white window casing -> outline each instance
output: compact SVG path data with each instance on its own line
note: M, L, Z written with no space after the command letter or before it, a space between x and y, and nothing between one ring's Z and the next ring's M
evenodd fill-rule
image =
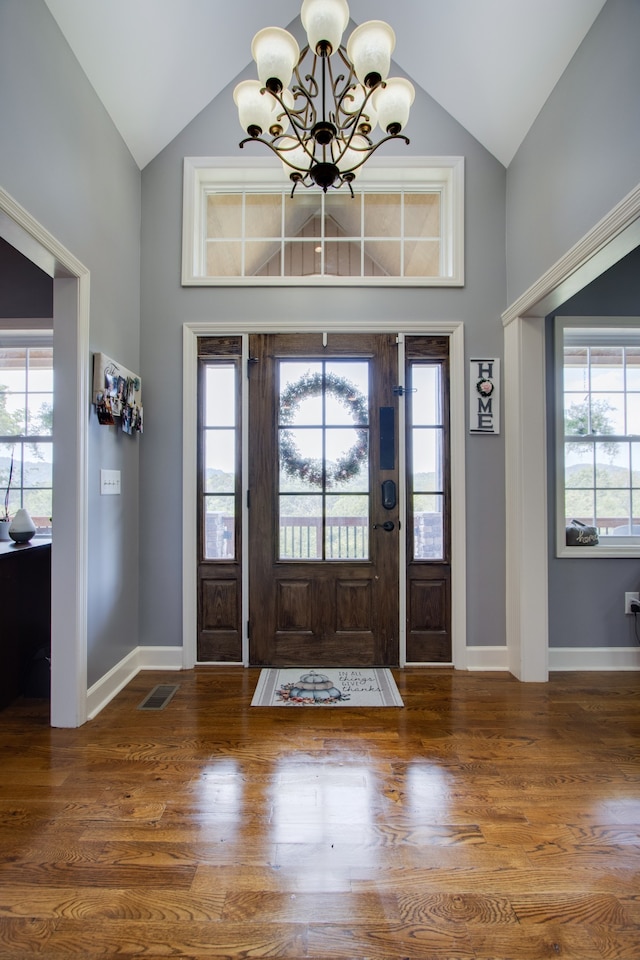
M299 191L291 198L291 185L280 169L262 158L243 158L242 164L231 158L184 158L182 284L186 286L410 286L462 286L464 282L464 157L371 159L354 184L354 199L346 190L323 192ZM354 203L353 219L376 194L400 198L401 215L398 229L390 234L387 223L378 237L371 233L363 214L357 227L342 236L325 236L326 209L344 197L344 204ZM297 275L285 266L285 248L293 243L301 246L314 243L312 236L292 234L288 227L289 214L314 202L319 206L321 223L318 252L322 249L320 270ZM282 216L276 232L271 228L267 237L247 238L245 230L245 199L256 195L282 197ZM430 237L414 236L405 223L404 206L421 193L437 198L439 213L438 233ZM237 227L214 238L207 237L209 199L217 195L238 199ZM247 247L257 240L266 247L282 249L281 264L274 275L253 275L247 264ZM420 244L426 249L430 241L439 252L439 267L428 275L404 275L412 271L405 267L406 250ZM325 268L325 250L331 243L336 250L362 251L362 268L347 275L336 275ZM365 263L366 250L385 251L388 260L397 259L400 268L393 272L381 270L379 275L368 274ZM207 269L207 246L218 242L228 264L224 274Z

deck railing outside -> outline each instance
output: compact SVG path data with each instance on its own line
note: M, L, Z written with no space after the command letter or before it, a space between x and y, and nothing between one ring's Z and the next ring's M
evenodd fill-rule
M325 560L367 560L369 555L369 533L370 525L368 517L326 517L326 541ZM280 518L280 560L318 560L322 558L323 521L321 517L288 516ZM442 515L438 513L421 513L414 516L414 558L420 560L441 560L443 556L443 542ZM206 518L205 557L209 559L229 559L233 557L234 531L234 517L222 514L208 514Z

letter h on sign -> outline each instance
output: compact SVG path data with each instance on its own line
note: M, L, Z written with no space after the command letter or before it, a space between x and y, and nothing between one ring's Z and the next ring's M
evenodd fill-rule
M469 386L470 408L470 434L500 434L500 360L496 358L476 358L470 360L470 377Z

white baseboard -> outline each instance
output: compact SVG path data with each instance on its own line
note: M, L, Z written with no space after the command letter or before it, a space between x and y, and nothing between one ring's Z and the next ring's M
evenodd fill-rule
M509 671L509 663L508 648L505 646L466 646L466 669L472 671Z
M116 665L87 691L87 718L92 719L142 670L181 670L183 666L182 658L183 654L182 647L148 646L138 646Z
M549 671L629 671L640 670L640 646L638 647L586 648L549 648Z
M165 670L178 671L183 669L183 647L138 646L87 691L87 717L92 720L141 670ZM550 648L549 653L549 671L640 671L640 647L599 648ZM466 669L473 671L508 671L508 648L504 646L474 646L466 648Z

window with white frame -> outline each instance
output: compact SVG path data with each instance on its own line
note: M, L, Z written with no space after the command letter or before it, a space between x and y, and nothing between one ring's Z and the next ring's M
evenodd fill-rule
M557 555L602 556L640 555L640 318L556 318L557 474ZM566 546L566 525L573 520L597 528L599 543L594 546Z
M53 395L53 349L51 336L16 336L0 335L0 490L2 497L0 504L0 515L4 517L6 511L11 518L19 508L26 507L36 526L36 536L50 536L52 511Z
M187 285L337 285L364 285L455 286L463 284L464 216L464 158L413 158L408 164L396 160L392 166L370 163L354 184L354 196L346 189L324 193L317 189L299 190L291 197L291 184L279 169L253 159L249 165L206 159L186 158L184 171L182 284Z

